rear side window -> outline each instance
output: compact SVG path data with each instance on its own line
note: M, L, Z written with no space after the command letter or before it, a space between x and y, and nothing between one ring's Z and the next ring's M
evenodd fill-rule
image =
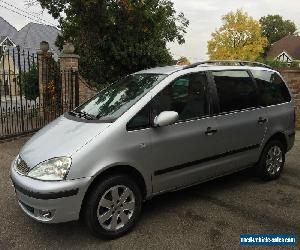
M247 71L216 71L212 73L217 90L218 93L220 110L221 113L233 111L237 111L258 106L258 100L257 91L252 79L249 75Z
M257 83L258 88L260 95L260 105L263 106L267 106L279 104L291 101L291 97L287 88L284 82L280 76L275 72L267 71L263 71L253 70L252 73Z

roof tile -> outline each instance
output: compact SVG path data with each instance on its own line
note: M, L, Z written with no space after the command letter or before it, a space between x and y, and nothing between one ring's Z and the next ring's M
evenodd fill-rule
M268 53L267 52L267 57L272 58L274 58L280 55L284 51L295 60L300 60L300 36L287 36L274 43L271 47Z

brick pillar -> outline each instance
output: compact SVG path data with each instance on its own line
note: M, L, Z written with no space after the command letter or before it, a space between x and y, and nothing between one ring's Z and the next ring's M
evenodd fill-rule
M79 61L79 55L75 54L74 53L75 49L73 45L71 43L67 43L63 46L63 50L62 53L59 58L60 62L60 67L61 71L65 71L69 70L78 71Z
M40 97L42 97L45 93L44 89L46 85L48 80L49 80L48 77L50 67L49 63L50 64L52 60L53 54L52 52L49 52L49 43L44 41L43 40L40 44L40 51L37 52L37 60L39 76L39 87Z
M62 76L61 78L63 101L64 99L64 112L67 109L65 101L68 102L69 100L70 93L67 89L71 90L68 87L71 81L67 78L70 74L70 72L74 72L77 77L78 90L77 94L79 95L79 104L83 103L85 100L90 98L96 94L97 90L93 88L80 76L78 72L79 64L79 59L80 59L79 55L78 55L74 53L75 49L73 45L69 43L68 43L63 46L63 49L62 53L59 58L60 62L60 68ZM76 83L76 81L72 83Z
M76 101L74 97L76 93L74 91L74 86L69 86L74 84L78 84L78 78L76 79L78 76L79 60L80 56L74 53L75 49L73 45L70 43L66 43L63 47L62 53L59 57L60 68L61 74L61 91L63 102L63 110L65 111L69 109L73 106L74 107L76 103Z

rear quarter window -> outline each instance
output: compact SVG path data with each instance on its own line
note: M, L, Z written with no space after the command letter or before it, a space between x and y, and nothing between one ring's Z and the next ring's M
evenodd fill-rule
M291 101L291 97L287 87L286 86L283 80L278 73L270 71L254 70L252 70L252 73L256 81L260 96L260 105L263 106L267 106L279 104Z

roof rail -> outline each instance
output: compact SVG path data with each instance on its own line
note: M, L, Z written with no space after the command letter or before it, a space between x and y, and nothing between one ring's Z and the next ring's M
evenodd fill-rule
M265 64L257 62L249 61L231 60L206 60L208 61L203 61L191 64L183 68L186 69L195 68L195 67L206 64L211 64L223 66L254 66L267 68L272 69L271 67Z

